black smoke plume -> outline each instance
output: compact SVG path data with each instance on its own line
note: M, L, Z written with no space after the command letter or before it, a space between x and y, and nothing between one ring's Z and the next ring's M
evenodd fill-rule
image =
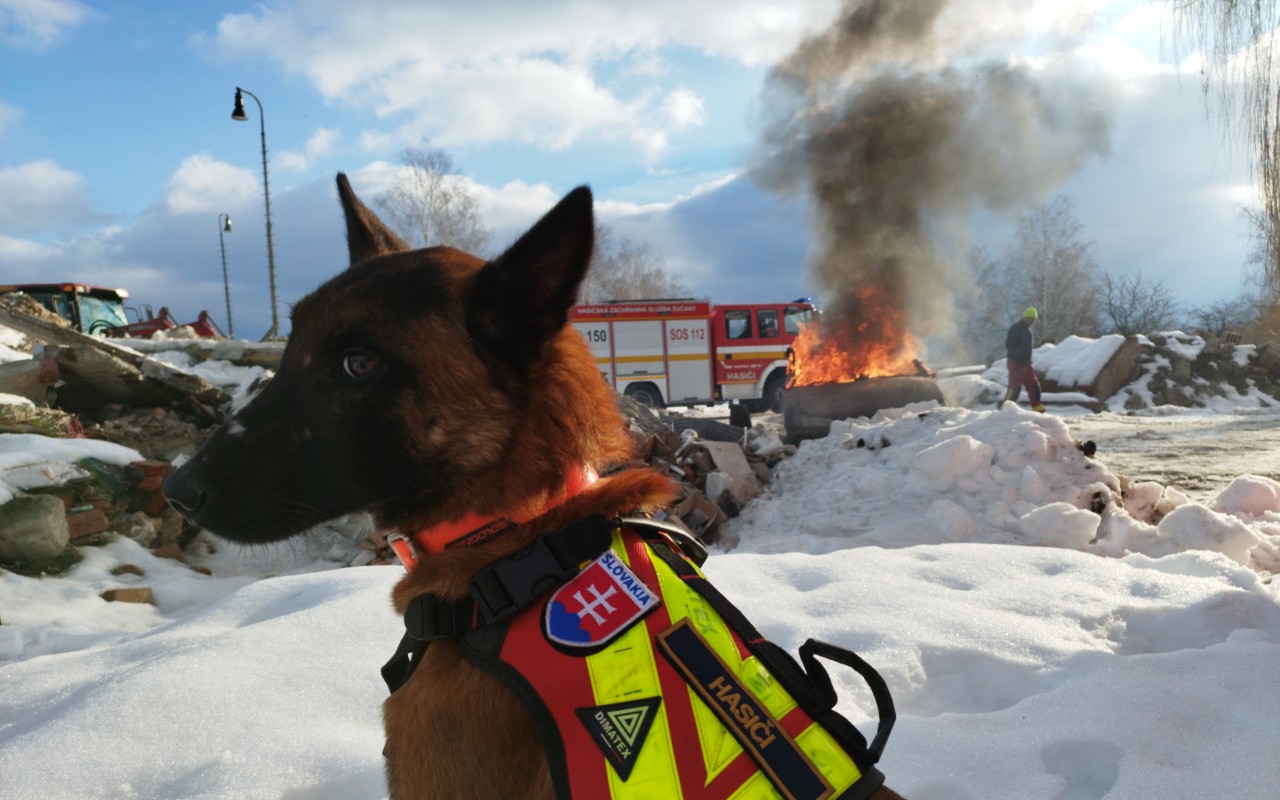
M808 266L825 304L822 335L847 350L902 348L907 330L921 338L947 330L952 316L949 292L968 247L968 230L974 211L1018 212L1042 202L1089 159L1106 153L1110 143L1105 94L1050 67L1033 68L1006 53L999 61L977 51L991 46L983 40L983 9L1001 5L993 0L964 9L954 0L850 0L832 27L805 40L770 72L764 94L763 154L752 175L765 188L787 195L807 194L815 227Z

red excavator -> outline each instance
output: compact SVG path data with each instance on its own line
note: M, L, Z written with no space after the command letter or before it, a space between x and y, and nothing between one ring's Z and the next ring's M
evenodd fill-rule
M39 302L47 309L69 321L76 330L89 335L117 337L149 338L158 332L181 327L166 306L154 313L149 305L126 308L125 301L129 296L128 290L72 283L0 285L0 294L13 293L26 294ZM225 338L208 311L201 311L196 321L185 324L199 336L205 338Z

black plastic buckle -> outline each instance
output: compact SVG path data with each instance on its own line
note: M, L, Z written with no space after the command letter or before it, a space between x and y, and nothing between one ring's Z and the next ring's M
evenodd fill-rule
M549 546L548 537L541 537L526 549L490 565L476 575L470 583L469 591L476 604L481 618L487 623L499 622L509 618L530 605L539 595L576 574L578 570L578 564L562 565Z
M409 604L405 612L404 621L408 637L417 641L429 642L444 639L458 639L469 627L466 618L469 614L465 603L446 602L433 595L428 594L415 597Z

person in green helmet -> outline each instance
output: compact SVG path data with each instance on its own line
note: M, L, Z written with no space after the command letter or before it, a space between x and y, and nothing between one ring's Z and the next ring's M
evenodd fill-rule
M1033 345L1031 328L1038 319L1037 309L1029 306L1024 312L1022 318L1014 323L1009 329L1006 338L1006 349L1008 376L1008 389L1003 402L1018 402L1023 386L1027 389L1029 399L1034 410L1043 413L1045 408L1042 402L1041 388L1032 363L1032 355Z

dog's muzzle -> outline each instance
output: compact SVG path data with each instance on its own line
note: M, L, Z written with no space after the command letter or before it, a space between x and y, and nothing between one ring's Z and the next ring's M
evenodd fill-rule
M162 483L162 491L168 503L185 518L190 521L204 504L207 494L196 482L192 480L189 473L180 468L170 473Z

